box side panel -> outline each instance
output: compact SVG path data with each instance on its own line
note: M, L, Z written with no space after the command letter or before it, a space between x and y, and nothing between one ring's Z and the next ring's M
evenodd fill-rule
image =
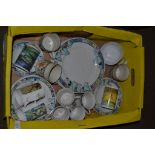
M61 129L76 128L93 128L101 126L107 126L121 124L128 123L140 120L141 115L141 111L140 110L136 110L131 112L126 113L116 114L110 116L106 116L102 117L102 116L95 118L91 118L81 121L57 121L59 120L44 121L26 122L20 122L20 128L31 129L56 129L63 128ZM11 119L9 122L9 128L14 128L15 126L15 121Z

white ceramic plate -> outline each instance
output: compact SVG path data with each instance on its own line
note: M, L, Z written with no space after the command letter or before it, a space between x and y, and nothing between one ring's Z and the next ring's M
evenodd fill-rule
M12 96L11 108L11 112L14 119L19 120L26 121L35 120L39 120L46 119L53 111L55 107L56 101L55 93L53 88L48 81L38 76L32 75L31 75L20 79L13 84L11 92ZM19 98L19 96L17 96L16 95L17 90L21 90L23 87L30 86L35 83L39 84L38 83L42 86L41 88L44 92L44 96L35 102L30 103L25 106L22 103L18 102L17 101L17 97ZM29 98L34 98L34 92L32 97L30 93L27 93Z
M104 67L104 63L102 55L100 51L95 44L91 41L87 39L83 38L73 38L63 43L59 51L55 54L55 58L58 63L62 66L62 73L61 77L59 81L64 87L68 87L72 89L73 89L74 92L81 93L92 90L96 85L96 81L101 77L101 74L103 76Z

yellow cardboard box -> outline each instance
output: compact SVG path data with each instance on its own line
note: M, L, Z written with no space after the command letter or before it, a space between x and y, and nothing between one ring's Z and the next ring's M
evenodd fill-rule
M125 50L125 57L128 61L128 63L131 73L129 78L127 81L120 83L123 93L123 101L120 109L118 113L111 115L104 116L100 116L96 114L91 115L84 120L78 121L68 120L70 121L60 121L54 120L44 121L40 121L20 122L20 128L90 128L102 126L106 126L127 123L132 122L140 120L141 116L141 110L143 107L144 80L144 49L142 45L142 36L138 34L133 33L121 30L112 29L112 28L88 26L76 26L72 27L68 26L47 26L42 27L38 26L32 27L33 26L27 27L29 26L15 27L9 27L7 37L7 47L5 67L5 116L7 119L7 124L8 128L14 128L17 122L14 121L11 117L10 111L11 89L11 71L12 49L13 38L17 35L24 34L30 34L52 32L68 32L83 31L88 32L92 34L89 38L93 38L107 40L117 41L121 43Z

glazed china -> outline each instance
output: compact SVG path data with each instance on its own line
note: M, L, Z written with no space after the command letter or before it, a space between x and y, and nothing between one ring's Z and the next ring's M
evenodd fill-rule
M115 66L112 72L112 75L114 79L120 81L124 81L128 79L129 73L129 69L127 65L125 64L122 64Z
M101 47L101 51L105 62L105 64L110 65L114 65L116 64L122 59L123 55L123 50L122 46L118 43L114 42L109 42L105 44Z
M79 106L74 107L71 111L70 116L71 121L72 120L83 120L85 118L86 112L84 108L85 107Z
M37 61L41 60L43 58L43 54L39 47L38 46L33 44L29 42L18 42L20 43L15 43L13 47L13 55L12 59L13 67L19 74L20 75L24 75L35 72L35 68Z
M55 93L53 88L48 81L38 76L34 75L28 75L30 76L26 76L20 79L13 84L11 91L12 96L11 109L13 118L18 120L27 121L33 120L46 119L47 116L53 111L55 107L56 101Z
M57 94L57 99L58 103L62 106L70 106L74 101L75 96L73 92L70 88L62 88L64 89L60 89Z
M104 67L104 63L102 55L100 51L95 44L91 41L87 39L83 38L73 38L64 42L59 50L55 55L55 59L62 67L62 73L60 78L59 81L62 86L70 88L75 92L82 93L88 91L89 91L95 88L99 82L99 81L103 75Z
M52 62L46 61L41 61L37 63L36 69L36 73L41 76L43 77L50 82L53 83L57 82L61 75L62 69L60 65Z
M46 51L48 52L52 52L57 50L60 46L60 40L59 36L55 33L50 33L43 35L41 39L41 48Z
M68 120L70 115L70 113L69 109L68 109L64 107L58 106L60 107L57 107L54 111L52 115L53 118L51 119L58 120Z
M85 108L89 110L94 108L96 101L95 95L91 92L86 92L82 97L82 104Z
M100 87L95 90L96 101L96 105L95 108L98 113L103 114L110 114L114 112L118 111L118 108L119 109L122 98L122 93L120 87L118 83L112 79L108 78L104 78L101 83Z
M54 83L58 81L61 75L62 71L62 67L60 65L56 64L52 69L49 75L49 78L48 78L51 83Z

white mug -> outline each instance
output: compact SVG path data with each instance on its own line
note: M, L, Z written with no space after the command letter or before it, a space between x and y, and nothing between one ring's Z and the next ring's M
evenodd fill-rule
M90 110L94 108L96 102L95 95L91 92L87 92L83 94L85 95L82 96L82 105L88 110Z
M56 108L55 109L52 114L52 119L57 120L68 120L70 115L70 113L69 109L66 108L61 106L59 106Z
M64 88L60 90L59 90L57 94L57 102L62 106L69 106L74 102L75 96L73 91L71 90L73 89L68 88Z
M115 66L112 71L112 77L116 80L120 81L124 81L128 79L129 73L129 69L127 65L128 64L122 64Z
M76 106L72 109L71 110L70 115L70 119L73 120L83 120L85 118L86 112L86 111L83 106Z
M59 36L55 33L48 33L44 35L43 35L41 39L41 43L39 44L41 44L41 48L46 51L48 52L52 52L57 50L60 46L60 40Z

